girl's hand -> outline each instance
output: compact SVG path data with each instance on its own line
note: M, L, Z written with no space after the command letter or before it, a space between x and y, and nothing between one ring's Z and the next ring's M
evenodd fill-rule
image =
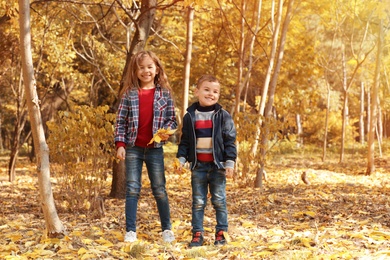
M233 177L234 169L232 168L227 168L225 169L226 175L227 178L232 178Z
M124 147L119 147L117 150L117 155L116 155L118 159L123 160L125 160L125 156L126 152Z
M159 136L161 139L161 141L165 141L169 139L170 135L168 134L159 134Z

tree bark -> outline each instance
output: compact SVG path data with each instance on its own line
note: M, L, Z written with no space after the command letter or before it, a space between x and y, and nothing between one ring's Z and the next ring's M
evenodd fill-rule
M326 107L325 126L324 132L323 149L323 154L322 161L325 162L327 153L327 140L328 136L329 120L330 101L330 93L331 91L330 86L328 80L326 80L327 90L327 102Z
M296 119L297 133L297 147L300 148L303 146L303 128L302 123L301 116L300 114L296 114L295 119Z
M128 72L128 67L131 57L137 52L144 49L147 40L154 20L156 9L156 0L142 0L141 7L141 13L138 22L135 26L136 26L136 31L131 43L130 49L127 54L125 67L122 75L121 86L118 93L121 93L123 86L123 80ZM126 187L125 185L126 181L125 166L124 160L118 161L114 159L113 164L112 172L113 170L113 176L110 195L109 196L114 198L123 199L125 198L126 191ZM118 104L119 104L120 97L118 97ZM115 105L116 109L118 105Z
M261 131L262 121L262 117L264 114L265 107L266 105L266 101L268 97L268 92L273 71L275 62L278 43L279 34L282 18L283 5L283 1L279 0L278 7L278 11L276 16L277 20L276 26L273 31L271 47L271 51L269 57L269 61L267 71L266 71L262 94L258 112L259 118L257 125L255 140L253 145L251 149L251 153L256 156ZM259 183L256 180L255 183Z
M380 68L382 53L382 43L383 45L382 36L383 32L382 25L383 22L381 18L378 28L378 42L377 46L376 65L374 77L374 83L372 88L371 109L370 123L368 131L368 141L367 166L366 175L371 175L375 170L374 156L375 150L375 132L377 120L378 110L378 92L380 81Z
M156 10L157 0L142 0L141 4L140 15L138 19L138 23L135 23L135 33L133 38L131 42L130 48L127 54L125 67L122 76L122 83L128 70L128 66L132 56L139 51L143 50L150 33L151 28L154 20ZM120 94L123 84L119 91Z
M252 74L253 64L255 62L253 59L254 46L255 44L257 35L260 30L261 9L262 7L262 0L258 0L257 7L254 20L256 21L255 29L251 38L250 47L249 45L248 62L248 69L243 82L243 87L245 88L244 99L244 107L243 111L246 111L247 96L248 94L249 85Z
M19 6L20 44L23 73L23 78L26 94L27 105L29 114L33 138L35 145L34 145L37 157L38 181L41 204L45 219L47 236L50 237L63 237L65 234L65 229L57 214L52 191L50 179L50 174L49 151L45 138L40 112L38 95L37 95L33 64L32 60L31 43L30 14L29 0L19 0Z
M290 22L292 18L293 10L294 0L289 0L280 38L280 41L278 45L278 49L276 63L272 76L270 75L269 92L267 96L268 98L267 105L266 103L264 114L265 119L263 123L267 124L268 119L272 116L272 110L277 83L277 81L283 59L284 49L285 44L286 40L288 27ZM268 141L268 128L269 127L265 126L265 132L261 134L260 161L259 159L260 165L259 169L262 169L257 172L255 182L255 187L262 187L262 180L264 173L264 169L265 165ZM278 15L282 16L282 7L284 6L279 6L279 10ZM278 17L278 23L282 22L281 21L281 17ZM282 1L280 1L278 5L282 5ZM265 98L263 95L261 99ZM281 25L277 25L278 28ZM260 125L259 127L258 132L260 129ZM274 39L277 40L277 37Z
M0 154L2 154L4 149L3 142L3 138L1 128L2 130L2 122L1 113L0 115Z
M189 96L189 85L191 64L192 54L193 29L194 12L195 12L194 8L192 6L188 6L187 9L187 28L186 47L186 51L184 65L184 73L183 77L184 82L183 91L183 105L182 109L181 118L183 118L185 113L188 106Z
M348 95L347 76L344 45L343 44L342 53L342 63L343 71L342 75L343 75L342 79L343 89L343 99L342 120L342 124L341 143L340 156L339 163L343 162L344 157L345 137L346 128L348 113Z
M245 37L245 20L244 16L246 8L246 5L245 0L241 0L241 14L242 12L240 31L240 43L238 53L238 59L239 57L238 64L237 85L235 91L235 100L234 113L232 113L232 116L236 115L237 116L240 111L241 92L242 88L242 84L243 68L244 55Z
M362 144L364 144L365 139L364 136L365 132L364 125L364 99L365 101L364 91L365 87L364 86L364 82L361 82L360 100L360 109L359 126L359 142Z

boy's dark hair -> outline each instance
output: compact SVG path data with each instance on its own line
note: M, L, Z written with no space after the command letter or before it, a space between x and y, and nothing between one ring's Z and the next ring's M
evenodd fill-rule
M198 79L197 86L195 87L199 88L203 82L207 81L208 82L214 82L219 83L219 81L216 77L212 75L207 74L202 76Z

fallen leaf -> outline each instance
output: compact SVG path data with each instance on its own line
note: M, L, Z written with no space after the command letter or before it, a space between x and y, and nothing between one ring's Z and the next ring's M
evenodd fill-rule
M177 130L175 129L171 129L170 127L166 129L163 128L158 130L154 135L148 144L148 145L154 142L159 143L164 139L160 136L167 135L171 135Z

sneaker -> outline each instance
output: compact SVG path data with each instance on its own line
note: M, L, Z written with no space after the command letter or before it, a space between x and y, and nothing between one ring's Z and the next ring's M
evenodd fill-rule
M164 242L168 242L169 243L175 240L175 238L174 233L170 230L164 230L162 233L162 237Z
M203 236L202 232L195 232L193 235L192 240L189 245L189 247L198 247L203 245Z
M219 230L215 235L215 240L214 245L224 245L226 244L226 240L224 235L224 231L223 230Z
M124 238L124 242L134 242L138 239L137 238L136 232L132 231L128 231L128 233L127 231Z

